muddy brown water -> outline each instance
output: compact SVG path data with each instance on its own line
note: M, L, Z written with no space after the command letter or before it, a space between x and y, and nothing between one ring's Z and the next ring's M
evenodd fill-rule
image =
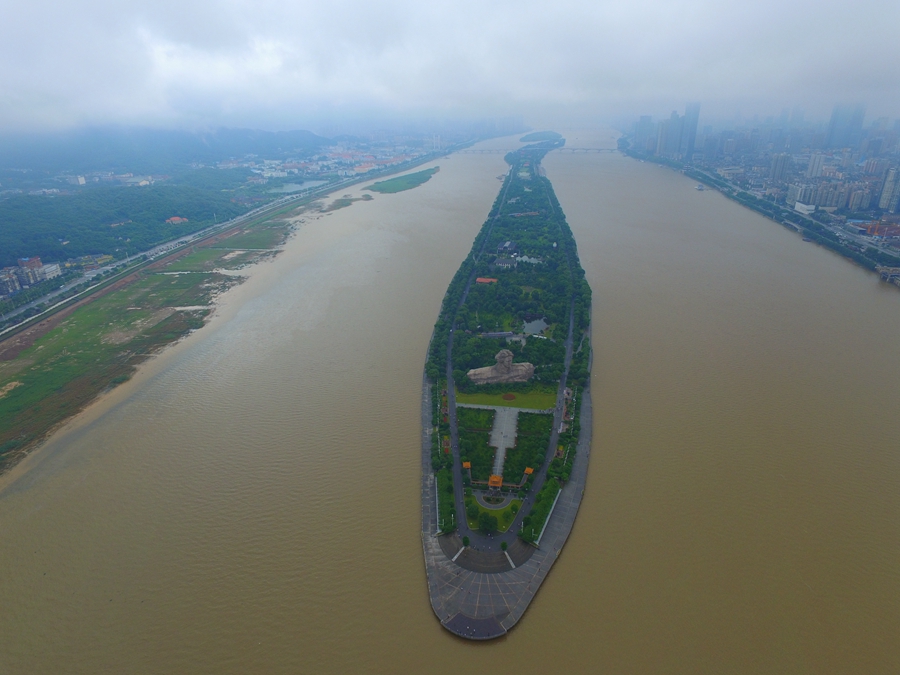
M0 673L456 673L474 667L518 672L713 673L890 673L900 671L900 406L895 391L900 375L900 292L850 264L669 170L612 154L553 154L543 162L573 229L594 295L594 440L588 487L571 539L530 609L508 637L489 644L464 643L440 628L429 607L419 535L419 397L425 349L442 295L498 193L503 155L458 154L438 162L442 170L423 186L306 220L281 256L256 267L247 283L228 292L211 324L145 365L137 377L91 407L1 481L0 491ZM569 147L612 147L609 134L569 133ZM487 144L512 148L510 138Z

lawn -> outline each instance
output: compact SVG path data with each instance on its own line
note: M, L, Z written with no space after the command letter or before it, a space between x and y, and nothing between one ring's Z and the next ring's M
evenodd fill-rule
M521 480L526 466L536 469L543 465L547 451L553 425L553 416L548 414L520 413L518 417L516 445L507 451L503 469L504 481L508 483L517 483Z
M487 509L476 501L474 497L468 497L465 504L475 503L479 509L479 513L484 512L497 517L498 521L498 532L503 532L507 531L515 516L512 509L514 504L517 510L521 508L522 500L515 499L503 509ZM474 519L469 517L467 512L466 516L469 527L474 530L478 530L478 515Z
M471 475L473 480L480 481L487 481L492 473L495 449L489 445L490 431L471 431L460 429L459 434L459 448L461 461L471 463Z
M415 188L427 182L435 173L439 171L439 166L421 171L396 177L388 180L377 182L372 185L365 188L364 189L386 194L395 193Z
M494 394L482 393L464 393L457 390L456 395L456 403L479 405L510 407L538 410L545 410L553 408L556 404L556 390L548 391L544 389L536 388L532 391L515 393L498 393ZM510 400L510 396L515 397Z
M205 248L201 248L186 255L178 259L166 267L164 271L171 272L192 272L209 271L217 267L217 260L228 253L220 249Z
M282 244L290 227L285 223L272 224L274 225L258 226L240 232L215 244L214 247L218 248L241 249L270 249Z

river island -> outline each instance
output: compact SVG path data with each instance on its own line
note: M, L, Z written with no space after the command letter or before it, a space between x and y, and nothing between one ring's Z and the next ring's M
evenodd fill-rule
M561 551L573 525L584 490L591 442L590 345L591 292L578 258L576 243L541 162L546 153L566 143L560 135L548 133L522 141L539 140L505 156L510 167L498 196L471 249L447 289L429 347L423 382L422 413L422 537L430 602L443 627L466 639L486 640L502 636L519 621Z

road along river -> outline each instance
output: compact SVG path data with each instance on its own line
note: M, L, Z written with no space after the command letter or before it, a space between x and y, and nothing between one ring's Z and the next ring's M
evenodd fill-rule
M7 673L459 672L460 668L496 667L530 674L557 667L572 672L896 672L900 667L900 536L899 409L892 385L900 378L900 292L841 259L668 170L608 153L551 153L543 162L575 235L594 296L593 439L588 486L571 538L522 622L506 638L486 644L464 642L442 630L429 605L419 536L420 405L422 364L439 301L495 198L505 166L501 155L467 153L439 160L441 171L420 188L356 204L303 224L285 252L227 295L212 323L144 366L138 376L94 405L4 478L0 493L0 671ZM614 145L609 135L567 133L568 147ZM518 145L507 138L489 143L501 149Z

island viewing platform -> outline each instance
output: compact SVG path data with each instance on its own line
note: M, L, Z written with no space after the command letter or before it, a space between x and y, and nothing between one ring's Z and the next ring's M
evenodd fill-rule
M578 259L575 240L539 162L548 151L562 147L564 139L551 131L540 134L549 138L507 154L510 169L492 209L465 260L450 283L430 342L423 380L422 411L422 539L430 601L441 626L465 639L488 640L502 636L520 620L570 535L585 488L591 445L592 402L591 397L590 289Z
M428 587L432 608L443 626L451 632L468 639L486 640L502 636L519 621L559 555L572 529L584 493L591 445L591 422L592 416L590 392L587 388L582 395L582 429L570 479L561 490L537 547L517 539L506 551L464 547L460 536L456 533L443 535L439 533L436 504L436 483L431 463L431 428L423 429L422 448L422 536ZM426 380L423 387L423 415L431 415L431 386Z

